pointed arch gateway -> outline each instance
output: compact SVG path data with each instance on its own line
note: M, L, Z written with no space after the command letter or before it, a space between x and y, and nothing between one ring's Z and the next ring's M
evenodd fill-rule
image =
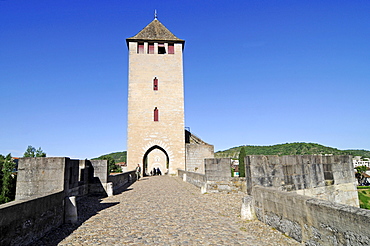
M157 145L155 145L151 147L145 152L142 162L143 170L143 175L145 176L149 175L151 170L155 168L159 167L162 173L162 174L166 174L169 168L169 156L166 150L161 147Z

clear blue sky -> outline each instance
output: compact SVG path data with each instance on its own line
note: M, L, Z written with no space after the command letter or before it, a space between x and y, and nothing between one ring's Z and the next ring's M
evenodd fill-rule
M342 149L370 149L370 0L339 1L244 1L185 1L59 0L0 0L0 154L10 153L14 156L22 156L28 145L41 148L50 156L68 156L74 158L90 158L112 152L126 150L127 104L127 65L128 57L125 39L134 35L153 20L154 9L158 10L158 19L179 38L186 40L184 52L185 102L185 123L194 133L220 150L242 145L270 145L289 142L312 142Z

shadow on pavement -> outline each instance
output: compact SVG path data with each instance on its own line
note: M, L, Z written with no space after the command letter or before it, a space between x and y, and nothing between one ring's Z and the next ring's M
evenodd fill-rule
M115 190L114 190L113 194L116 195L120 194L124 192L133 190L133 188L128 188L135 182L136 182L138 181L133 181L133 182L129 182L124 185L121 187Z
M97 196L89 195L80 198L77 200L78 222L75 224L64 224L59 227L48 232L45 236L34 242L29 245L50 245L52 246L57 245L64 239L70 235L79 227L86 221L101 211L116 205L120 202L102 203L104 196ZM133 189L128 187L133 184L133 182L124 185L115 192L114 191L114 195L120 194L126 191L132 190Z

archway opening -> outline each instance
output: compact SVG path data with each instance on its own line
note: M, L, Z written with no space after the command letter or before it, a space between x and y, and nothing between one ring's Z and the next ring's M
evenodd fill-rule
M143 165L142 163L143 169L143 175L146 176L153 174L153 172L151 172L154 168L157 169L158 167L162 174L167 174L169 167L169 157L166 151L161 147L157 145L153 146L147 150L143 157Z

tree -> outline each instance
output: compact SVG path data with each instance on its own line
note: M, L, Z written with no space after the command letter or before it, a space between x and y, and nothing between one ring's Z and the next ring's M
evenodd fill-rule
M355 175L356 179L357 177L358 183L360 186L363 182L365 178L365 176L363 174L367 171L367 167L365 166L358 166L354 168L358 171L357 172Z
M44 152L43 151L40 146L37 150L33 147L34 146L29 145L26 151L23 156L24 157L46 157L46 153Z
M8 154L5 158L1 158L2 166L1 172L2 174L2 180L0 190L0 204L5 203L11 201L15 199L16 178L15 171L15 164L10 154Z
M245 160L246 152L244 146L240 149L239 156L239 177L245 177L245 165L244 158Z
M3 175L2 168L5 160L5 156L4 156L0 154L0 194L1 196L2 189L2 185ZM1 201L0 203L1 205Z
M108 162L108 171L111 172L122 172L121 167L116 165L115 166L115 162L114 158L109 155L105 155L101 156L95 159L103 160L107 160Z

